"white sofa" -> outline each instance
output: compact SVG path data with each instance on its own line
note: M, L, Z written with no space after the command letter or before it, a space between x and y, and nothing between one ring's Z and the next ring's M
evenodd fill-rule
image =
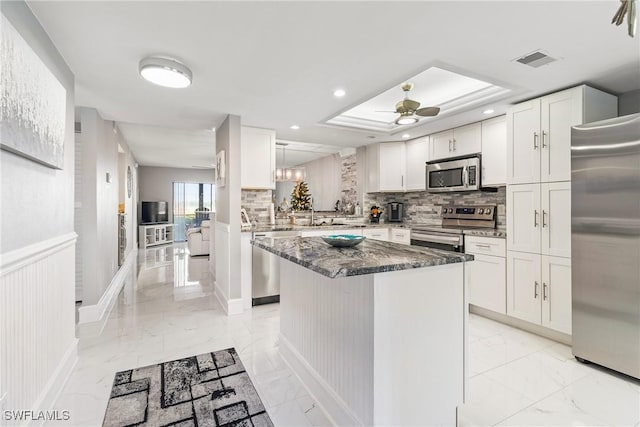
M195 228L187 230L187 236L188 248L191 256L206 255L210 254L210 235L211 237L210 228L211 224L209 220L204 220L199 228Z

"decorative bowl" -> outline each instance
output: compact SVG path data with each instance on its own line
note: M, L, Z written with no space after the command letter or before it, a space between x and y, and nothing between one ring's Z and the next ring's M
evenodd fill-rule
M365 238L365 237L357 235L341 234L333 235L321 236L324 241L329 244L335 247L350 247L355 246L362 242Z

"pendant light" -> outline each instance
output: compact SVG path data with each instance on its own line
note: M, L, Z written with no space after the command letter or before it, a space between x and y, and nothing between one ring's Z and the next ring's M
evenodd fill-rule
M285 168L285 147L289 144L285 143L277 142L276 145L282 147L282 160L283 168L276 168L276 182L295 182L302 181L306 179L306 169L303 167Z

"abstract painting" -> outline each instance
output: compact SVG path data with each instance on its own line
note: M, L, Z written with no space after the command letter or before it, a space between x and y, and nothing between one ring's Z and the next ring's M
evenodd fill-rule
M1 21L1 35L0 62L2 66L0 81L2 94L0 113L0 148L14 153L53 168L63 169L66 110L66 90L3 14Z

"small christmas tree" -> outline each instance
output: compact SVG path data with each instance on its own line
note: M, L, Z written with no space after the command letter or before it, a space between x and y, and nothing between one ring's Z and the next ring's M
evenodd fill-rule
M301 182L296 183L291 195L291 206L292 210L296 211L309 210L311 207L311 197L309 192L308 185L303 181L299 181Z

